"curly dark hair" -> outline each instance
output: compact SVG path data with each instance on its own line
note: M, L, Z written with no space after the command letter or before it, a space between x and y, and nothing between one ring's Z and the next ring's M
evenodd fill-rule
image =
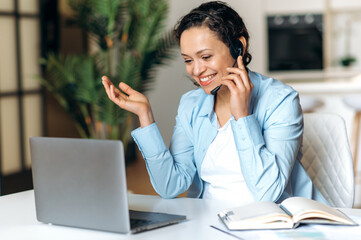
M243 62L246 67L251 61L252 57L248 50L249 44L249 34L245 25L242 19L237 12L230 7L227 3L220 1L213 1L211 2L203 3L198 7L193 9L186 15L181 18L177 23L174 28L174 35L179 44L180 38L183 32L188 29L194 27L206 26L217 35L219 39L223 42L229 47L231 46L231 41L238 39L243 36L247 43L243 57Z

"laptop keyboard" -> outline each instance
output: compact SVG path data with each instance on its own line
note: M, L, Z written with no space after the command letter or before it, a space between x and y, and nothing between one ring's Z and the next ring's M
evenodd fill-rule
M137 219L130 219L130 223L131 229L138 228L144 226L149 225L155 222L151 220Z
M177 223L182 220L186 220L186 217L182 215L175 215L163 213L152 212L148 212L129 210L130 222L131 228L131 232L136 233L134 232L139 232L164 226Z

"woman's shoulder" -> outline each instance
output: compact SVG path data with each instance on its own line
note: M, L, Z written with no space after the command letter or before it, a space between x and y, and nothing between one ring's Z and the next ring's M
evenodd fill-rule
M255 83L255 92L251 100L252 104L253 102L252 108L257 115L259 115L259 119L272 119L271 116L274 116L277 120L281 117L287 120L287 122L291 118L299 119L301 113L301 109L299 103L299 96L298 92L291 87L284 83L271 77L268 77L254 72L250 74L251 78Z
M266 76L256 72L250 72L250 77L255 86L256 96L259 102L265 101L269 104L273 103L277 105L285 99L290 97L293 98L298 98L298 93L290 86L278 80L271 77Z
M202 88L200 88L189 91L182 95L179 105L178 110L178 116L182 117L183 118L184 117L189 120L195 117L200 115L209 113L213 108L213 96L209 95L208 95L204 92Z
M179 107L183 107L187 108L191 107L193 108L199 105L203 101L207 98L207 94L204 92L202 88L198 88L189 91L183 94L180 100L180 102Z
M190 101L195 100L206 97L207 95L203 90L202 88L195 88L197 89L193 89L183 94L181 98L181 101Z
M293 88L277 79L267 76L263 75L259 73L250 71L250 78L254 81L258 82L259 88L260 93L277 93L275 92L283 93L296 92Z
M299 97L297 92L291 87L285 84L280 81L273 78L269 77L256 73L252 73L253 81L257 84L256 91L257 91L251 100L253 111L257 116L260 121L266 120L261 124L264 128L275 125L275 122L280 123L286 123L295 122L301 124L302 122L302 111L299 104Z

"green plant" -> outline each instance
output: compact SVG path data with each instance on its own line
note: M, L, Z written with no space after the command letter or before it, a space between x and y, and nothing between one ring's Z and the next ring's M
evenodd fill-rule
M352 56L346 56L342 58L341 59L340 61L342 66L346 67L350 66L354 63L356 62L356 58Z
M125 145L129 141L130 132L134 127L132 114L120 109L108 99L101 83L101 75L107 75L117 86L120 81L125 82L138 91L143 92L149 90L154 79L157 67L164 64L173 57L175 42L170 31L164 31L168 9L167 0L70 0L69 4L74 12L74 19L88 34L98 48L94 54L66 56L50 53L41 61L46 67L46 73L44 78L39 78L42 84L50 91L69 114L73 117L80 135L85 138L98 138L121 139Z

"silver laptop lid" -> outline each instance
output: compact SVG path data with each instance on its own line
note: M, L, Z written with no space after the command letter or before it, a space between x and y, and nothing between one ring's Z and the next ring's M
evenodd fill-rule
M125 233L130 231L126 181L123 147L122 142L110 140L101 140L79 139L34 137L30 139L31 155L37 219L42 222L70 226Z

